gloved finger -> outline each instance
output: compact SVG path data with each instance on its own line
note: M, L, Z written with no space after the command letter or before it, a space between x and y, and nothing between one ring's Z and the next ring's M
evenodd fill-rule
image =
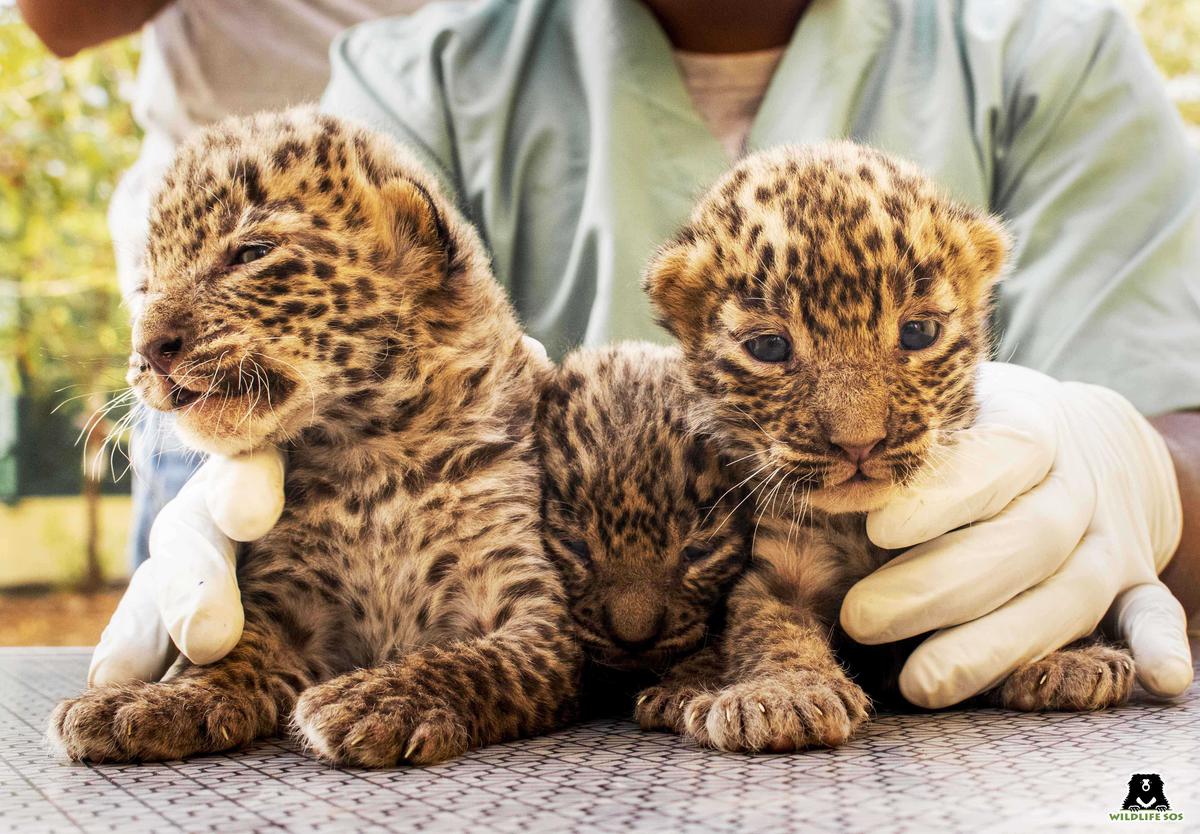
M954 433L953 442L936 452L930 466L883 507L867 515L867 534L877 546L900 550L927 541L959 527L997 515L1017 497L1043 481L1055 461L1057 442L1053 426L1040 405L1022 398L1002 408L998 405L990 415L981 415L973 426Z
M203 466L208 484L205 494L210 515L217 527L233 540L241 542L252 541L262 537L274 527L284 507L284 492L285 458L281 451L272 446L264 449L230 458L214 456Z
M1095 566L1109 564L1107 539L1089 534L1059 572L989 614L959 626L937 632L918 647L905 663L899 682L902 695L913 704L929 708L946 707L990 689L1022 665L1037 660L1096 629L1113 597L1112 579Z
M89 686L102 686L140 681L158 681L168 669L178 654L160 617L153 593L154 583L158 580L152 562L146 561L134 573L127 588L93 652L87 680Z
M206 484L189 482L177 497L166 505L155 520L150 535L151 562L158 562L156 580L151 587L161 620L176 645L195 664L211 663L227 654L240 639L244 618L236 575L236 545L218 528L210 517L204 494Z
M526 334L522 338L525 346L542 364L550 365L550 360L546 348L540 341L533 337Z
M1175 697L1186 691L1193 679L1193 666L1187 631L1187 618L1182 606L1160 581L1136 585L1119 595L1109 614L1112 626L1129 647L1134 656L1137 678L1147 691L1163 697Z
M903 553L851 587L841 607L841 623L852 639L869 644L889 642L964 623L987 614L1059 570L1085 534L1092 516L1093 497L1079 494L1079 487L1056 472L1035 488L1014 500L1003 513L989 520L945 534Z
M878 546L893 549L907 548L973 522L994 517L1018 497L1042 481L1053 464L1055 449L1053 438L1032 435L1020 428L996 425L962 430L953 444L940 453L941 457L912 483L882 507L867 514L868 537Z

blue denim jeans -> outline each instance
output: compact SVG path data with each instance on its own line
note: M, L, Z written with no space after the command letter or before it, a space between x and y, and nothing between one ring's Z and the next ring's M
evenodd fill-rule
M134 569L149 557L149 534L154 519L165 504L174 497L203 461L203 456L185 448L175 432L171 415L138 406L141 412L135 421L131 440L133 520L128 546L131 568Z

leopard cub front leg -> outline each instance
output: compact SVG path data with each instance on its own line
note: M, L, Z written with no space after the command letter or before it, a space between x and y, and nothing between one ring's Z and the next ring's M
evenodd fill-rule
M442 762L463 755L472 745L471 729L456 703L439 683L445 680L428 664L433 651L410 655L405 661L348 673L305 691L297 703L292 722L297 735L317 756L331 763L370 767L387 767L402 763L422 765Z
M763 564L746 576L730 596L730 617L724 650L728 669L725 688L696 695L683 707L684 732L702 745L735 752L786 752L818 746L834 747L847 741L869 719L870 701L864 690L847 677L834 655L825 628L804 598L793 593L797 585L779 583L773 566Z
M473 748L556 729L567 722L574 702L579 656L563 621L536 629L504 629L448 647L425 647L383 666L351 672L305 691L298 701L292 723L300 739L320 758L339 765L387 767L399 764L430 765L456 758Z
M1023 711L1074 711L1097 710L1124 704L1131 694L1135 676L1134 658L1126 648L1108 645L1090 637L1015 670L995 691L992 699L1004 708Z
M375 668L355 670L303 692L292 721L299 737L317 756L336 764L377 767L401 764L428 765L458 757L469 749L556 729L573 716L581 653L571 633L556 574L542 559L540 540L532 534L514 543L499 560L492 551L464 559L450 569L443 581L458 583L458 592L444 595L429 613L430 622L461 625L442 645L426 645L401 654L393 661Z
M685 705L683 720L686 733L702 745L732 752L787 752L814 747L834 747L845 743L869 717L870 702L865 692L840 670L780 671L734 683L719 691L702 693Z

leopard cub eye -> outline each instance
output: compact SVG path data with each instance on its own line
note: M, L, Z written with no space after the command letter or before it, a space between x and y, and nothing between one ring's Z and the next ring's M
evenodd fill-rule
M579 540L568 540L563 543L567 550L568 550L579 559L585 563L591 561L591 555L589 546L585 541Z
M901 326L899 341L902 349L908 351L922 350L929 347L936 342L941 333L942 327L938 321L930 319L904 321Z
M749 339L743 343L746 350L756 360L767 363L778 363L786 361L791 355L791 345L788 339L784 336L776 334L768 334Z
M251 263L264 257L271 251L272 247L268 244L248 244L239 248L234 255L232 261L232 265L243 265Z
M685 548L683 552L683 558L688 564L696 563L705 559L712 555L715 551L715 547L710 544L697 544Z

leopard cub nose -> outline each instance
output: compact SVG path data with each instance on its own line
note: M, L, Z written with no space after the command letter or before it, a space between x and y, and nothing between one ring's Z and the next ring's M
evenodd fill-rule
M644 594L625 594L617 593L612 596L602 611L604 629L613 644L630 654L638 654L652 648L663 634L666 626L666 610L663 604L650 598Z
M138 348L138 352L154 371L164 376L170 376L184 350L185 344L182 334L172 333L166 336L151 339Z
M831 438L831 443L840 449L847 460L851 463L860 466L866 461L884 438L884 434L864 439L856 438L852 439L838 438Z

